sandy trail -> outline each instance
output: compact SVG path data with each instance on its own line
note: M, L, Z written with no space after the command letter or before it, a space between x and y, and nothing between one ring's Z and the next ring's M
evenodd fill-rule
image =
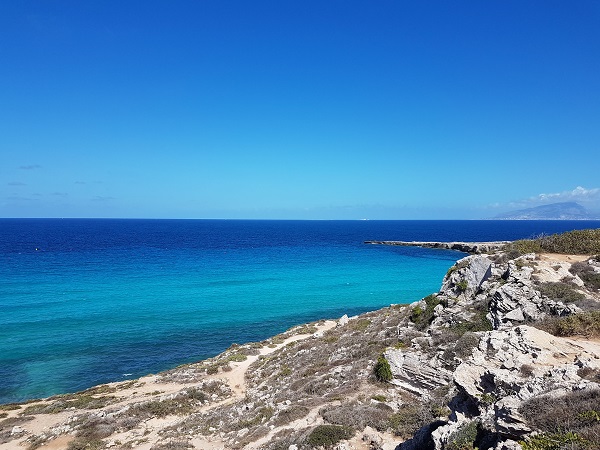
M566 262L571 263L584 261L590 258L591 255L570 255L566 254L546 253L539 254L541 260L550 261Z

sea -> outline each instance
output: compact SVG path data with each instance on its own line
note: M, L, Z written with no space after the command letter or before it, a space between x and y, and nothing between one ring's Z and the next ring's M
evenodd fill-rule
M472 241L510 240L577 229L600 227L600 221L320 221L61 219L0 219L0 403L15 402L81 390L98 384L135 378L214 356L234 343L260 341L300 323L357 314L395 304L408 304L439 290L444 274L453 263L466 255L455 251L364 244L365 240Z

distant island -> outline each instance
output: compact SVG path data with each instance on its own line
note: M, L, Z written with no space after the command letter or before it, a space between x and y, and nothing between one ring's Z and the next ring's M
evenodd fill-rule
M496 216L492 219L509 220L593 220L598 219L598 216L592 214L583 206L575 202L561 202L524 209L507 212Z

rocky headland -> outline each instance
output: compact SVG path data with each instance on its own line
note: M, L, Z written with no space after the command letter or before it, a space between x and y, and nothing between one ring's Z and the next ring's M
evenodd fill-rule
M357 316L297 326L264 342L235 345L217 357L135 380L98 386L86 391L0 407L0 449L133 449L158 450L209 449L266 449L299 450L313 448L360 449L496 449L600 449L600 262L597 256L521 252L510 243L484 254L479 251L456 262L444 277L440 291L410 305L395 305Z
M363 242L366 244L399 246L420 247L427 248L451 250L474 254L491 253L501 250L510 241L482 242L463 242L415 241L378 241L371 240Z

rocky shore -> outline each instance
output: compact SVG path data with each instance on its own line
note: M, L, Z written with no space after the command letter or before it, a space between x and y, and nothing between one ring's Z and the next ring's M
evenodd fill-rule
M600 449L600 329L599 322L600 295L596 281L600 276L600 261L593 257L538 254L510 255L490 244L490 254L480 254L482 243L474 243L478 249L449 268L439 292L409 305L396 305L360 315L298 326L263 342L235 345L217 357L135 380L98 386L82 392L23 403L0 406L0 450L29 449L141 449L146 450L235 449L303 450L312 448L408 450L415 449L455 450L470 449Z
M428 241L388 241L390 240L380 241L371 240L363 242L366 244L382 245L418 247L439 249L454 250L472 254L492 253L500 250L511 241L479 242L450 242Z

